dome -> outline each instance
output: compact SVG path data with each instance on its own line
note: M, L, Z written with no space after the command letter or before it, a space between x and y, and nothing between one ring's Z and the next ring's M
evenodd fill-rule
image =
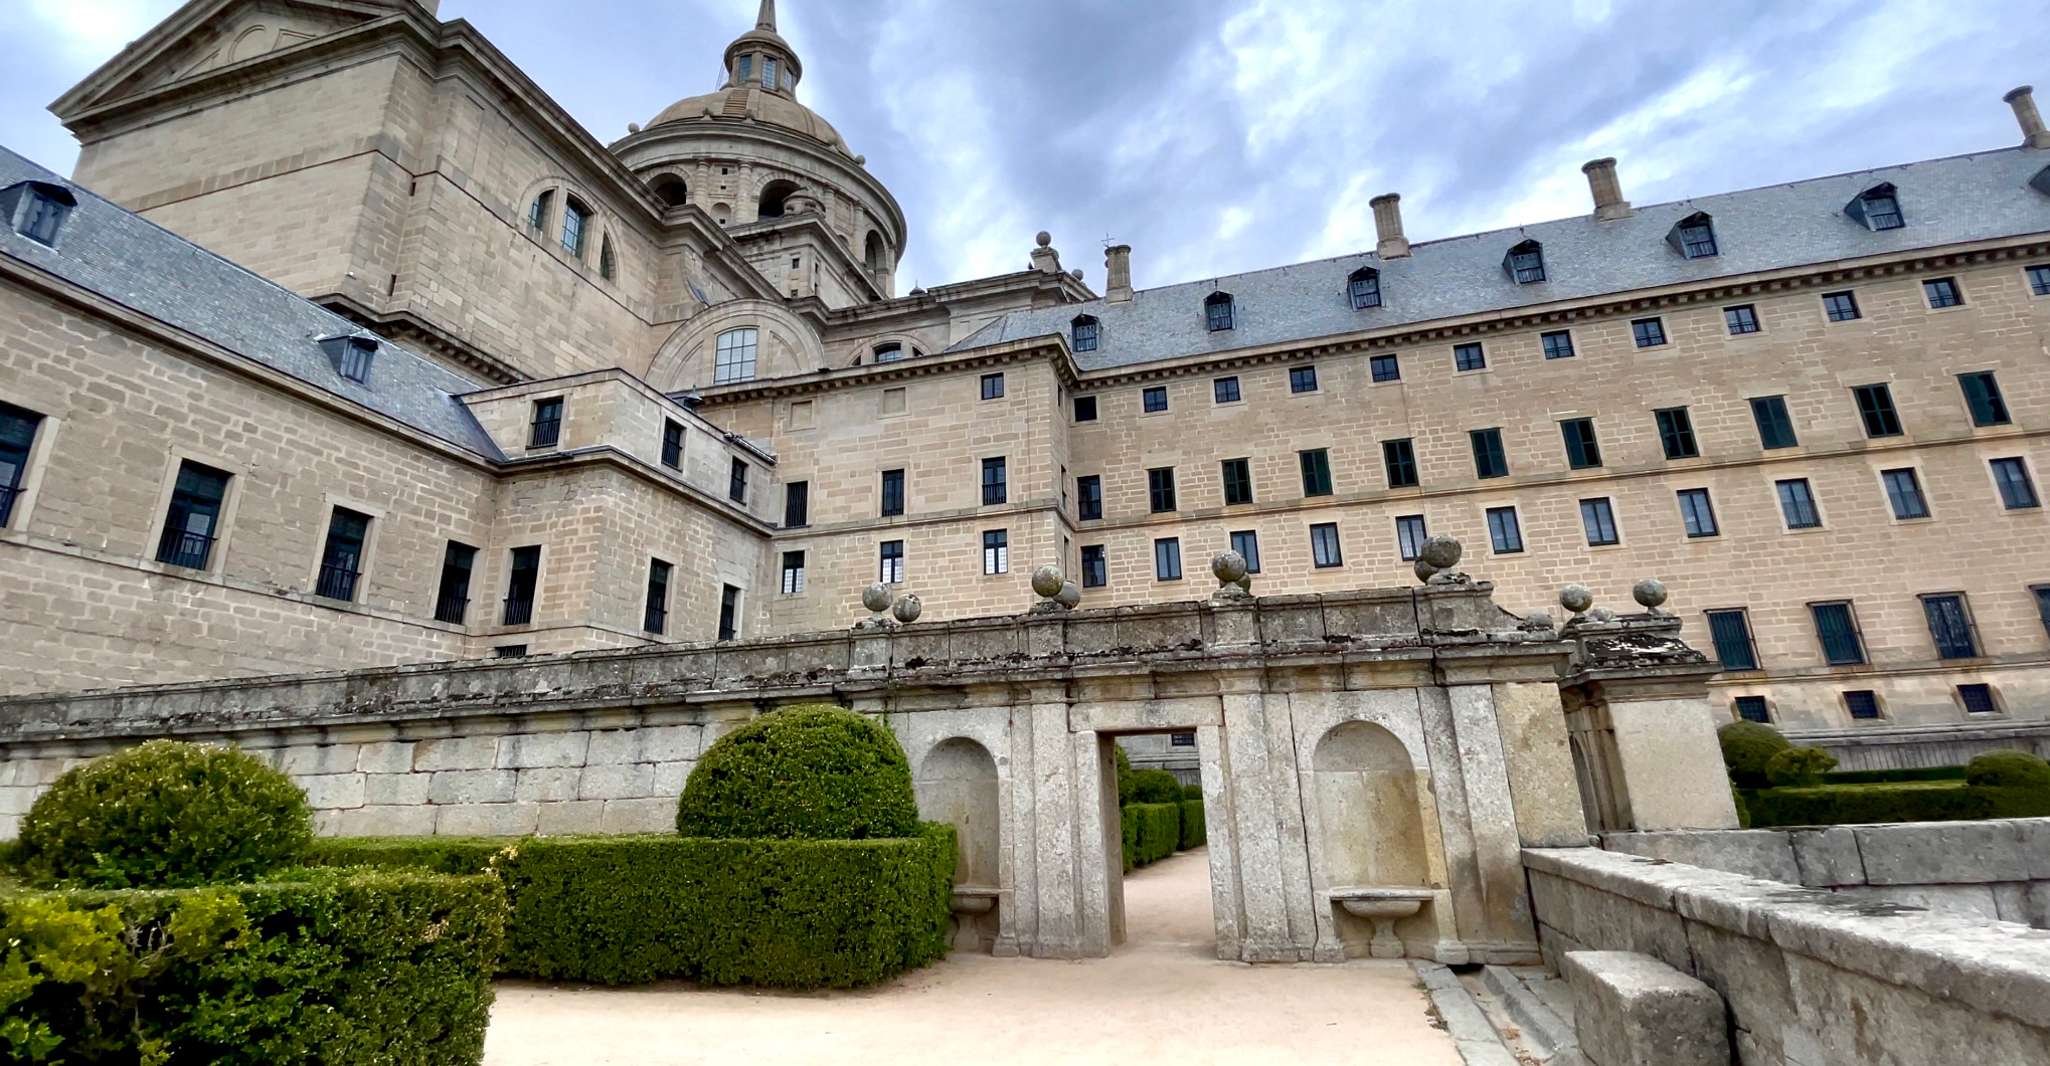
M851 154L837 130L821 116L793 98L752 87L730 85L715 92L686 98L666 108L649 123L650 129L667 124L697 121L742 121L750 118L759 123L791 131L846 154Z

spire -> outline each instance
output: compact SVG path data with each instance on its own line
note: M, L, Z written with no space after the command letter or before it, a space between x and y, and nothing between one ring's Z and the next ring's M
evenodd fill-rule
M776 19L775 0L762 0L755 29L766 30L772 32L776 32Z
M801 64L790 45L776 32L776 0L761 0L757 20L754 26L731 43L725 53L729 87L757 87L761 90L785 96L794 96L795 87L802 73Z

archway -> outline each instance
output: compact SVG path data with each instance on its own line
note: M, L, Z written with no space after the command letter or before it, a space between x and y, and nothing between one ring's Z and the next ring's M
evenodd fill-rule
M887 250L878 232L870 231L865 239L863 261L866 268L871 274L887 271Z
M1120 732L1104 742L1116 796L1106 796L1105 815L1106 874L1111 880L1109 899L1111 943L1138 952L1216 956L1216 905L1207 839L1197 728Z
M790 196L798 192L799 188L793 181L779 179L770 182L763 188L758 205L757 217L762 219L779 218L785 214L786 202Z
M999 897L1001 829L1000 785L995 759L981 743L959 736L937 744L920 763L914 782L921 819L954 825L957 841L954 948L986 952L998 934L998 916L994 910Z
M657 198L669 207L681 207L688 203L688 187L683 178L674 174L666 174L657 178L652 186L652 190Z

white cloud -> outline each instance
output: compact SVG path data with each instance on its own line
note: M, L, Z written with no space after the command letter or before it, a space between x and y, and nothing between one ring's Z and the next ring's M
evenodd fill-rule
M27 0L28 14L43 26L45 39L53 40L68 57L95 65L106 60L157 23L175 7L175 0L89 0L83 3L72 0Z

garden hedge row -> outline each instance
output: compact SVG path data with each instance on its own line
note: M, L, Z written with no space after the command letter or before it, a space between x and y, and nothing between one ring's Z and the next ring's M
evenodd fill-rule
M1751 827L1974 820L2050 815L2050 790L1922 783L1874 783L1743 790L1742 796Z
M1853 771L1833 771L1824 775L1824 784L1890 783L1897 782L1952 780L1964 780L1965 768L1961 766L1943 766Z
M472 1064L480 1061L492 994L490 976L503 939L506 905L499 883L487 876L453 877L419 871L299 870L265 882L166 890L0 891L0 1062L266 1064L285 1062Z
M1172 803L1136 803L1123 806L1121 813L1121 827L1124 834L1125 870L1142 867L1170 856L1177 850L1181 837L1180 815L1181 807L1180 800Z
M513 840L368 839L319 841L315 861L334 864L415 865L437 870L473 868L480 855L502 882L511 907L501 972L508 975L620 985L675 978L719 985L744 984L791 988L846 987L875 983L944 955L955 857L954 830L946 824L924 824L918 837L868 840L701 839L664 835L528 838Z
M1203 803L1200 798L1186 799L1180 802L1180 828L1178 850L1186 850L1206 845L1207 839L1206 825Z

